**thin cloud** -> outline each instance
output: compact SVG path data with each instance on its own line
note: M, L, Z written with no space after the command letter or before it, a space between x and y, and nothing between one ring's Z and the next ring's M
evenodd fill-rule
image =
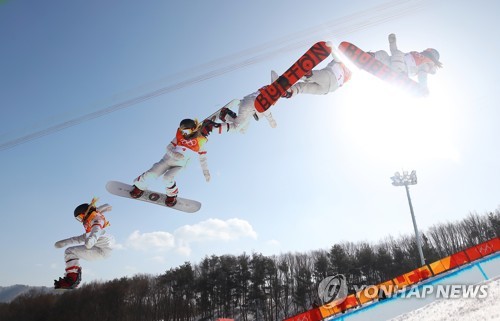
M178 253L187 256L191 254L191 244L199 242L218 241L231 241L247 237L256 239L257 235L250 223L244 220L236 218L226 220L214 219L209 219L196 224L183 226L175 230L173 234L166 232L159 231L147 233L142 233L136 229L128 238L127 246L132 249L144 251L153 250L161 251L170 250L174 250Z
M184 255L189 255L191 252L190 244L198 242L217 241L228 241L235 240L246 237L256 239L257 235L250 223L244 220L236 218L232 218L225 221L218 219L211 219L192 225L186 225L174 231L177 252Z
M190 241L225 240L224 241L237 239L241 237L247 237L256 238L257 236L250 223L241 219L233 218L225 221L218 219L209 219L193 225L186 225L177 229L174 233L176 240L179 239Z
M118 244L114 238L111 238L110 245L111 248L115 250L123 250L127 248L123 245L119 243Z
M174 248L174 236L167 232L158 231L154 232L146 233L140 233L140 231L136 230L129 236L127 242L127 246L133 249L140 250L168 250Z

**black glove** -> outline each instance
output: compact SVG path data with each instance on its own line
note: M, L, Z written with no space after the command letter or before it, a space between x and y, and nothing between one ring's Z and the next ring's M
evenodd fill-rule
M217 128L218 128L222 125L220 124L215 122L207 119L208 120L204 120L201 127L201 134L205 137L209 136L209 135L212 131L214 127Z

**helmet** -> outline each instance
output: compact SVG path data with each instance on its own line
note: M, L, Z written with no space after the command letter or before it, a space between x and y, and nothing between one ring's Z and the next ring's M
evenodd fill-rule
M79 218L80 215L91 213L96 210L96 207L92 206L91 206L87 203L83 203L76 207L74 211L74 216L77 220L82 221Z
M198 122L197 120L189 119L183 119L180 123L179 128L182 133L185 139L192 138L194 134L195 136L195 132L198 126Z
M183 119L180 123L179 127L181 130L184 129L193 129L197 127L197 122L195 120L189 119Z
M428 48L422 52L422 54L432 60L438 67L442 67L442 63L439 60L440 56L439 52L435 49L431 48Z

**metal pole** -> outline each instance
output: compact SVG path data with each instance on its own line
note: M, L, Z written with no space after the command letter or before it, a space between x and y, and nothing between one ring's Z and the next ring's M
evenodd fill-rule
M421 265L424 266L425 264L425 260L423 254L421 243L420 234L418 230L416 221L410 196L408 184L405 184L406 192L410 209L411 214L415 232L416 238L417 247L418 249L421 262Z

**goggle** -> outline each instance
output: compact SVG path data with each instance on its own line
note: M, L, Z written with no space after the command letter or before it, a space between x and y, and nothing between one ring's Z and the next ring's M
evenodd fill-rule
M74 218L80 222L81 222L87 217L87 213L89 215L93 212L90 212L95 205L99 198L93 197L91 202L88 207L85 213L81 213Z
M185 128L187 129L181 129L182 134L185 135L189 135L193 133L193 129L189 128Z
M86 213L82 213L75 217L76 220L80 222L83 222L84 219L92 214L93 211L89 211L86 215Z

